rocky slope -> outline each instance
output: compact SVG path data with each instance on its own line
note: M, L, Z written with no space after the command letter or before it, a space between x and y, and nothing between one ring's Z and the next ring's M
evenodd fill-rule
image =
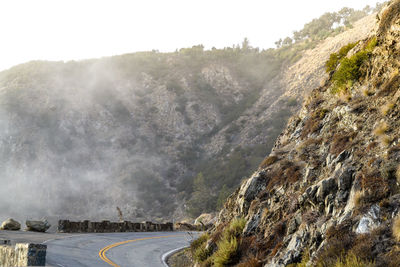
M290 119L286 129L279 137L270 155L263 161L258 170L231 195L221 212L215 230L192 247L199 266L285 266L296 263L309 266L399 266L400 262L400 114L400 76L399 72L400 0L395 0L384 8L378 17L378 21L372 32L367 34L347 55L325 82L311 92L300 112ZM239 227L240 218L245 218L245 226ZM347 80L343 84L341 79L344 75Z
M240 126L237 134L236 143L240 145L252 144L256 144L260 143L264 136L251 134L254 130L254 125L263 125L262 131L267 132L279 132L284 125L279 127L272 119L276 113L282 112L282 103L286 103L288 100L294 101L300 105L312 89L320 85L328 76L325 72L325 63L328 59L330 54L335 52L343 46L349 43L355 42L369 35L376 25L375 20L376 14L372 14L361 19L354 24L353 27L333 37L329 37L321 42L314 48L306 50L302 53L301 59L285 68L281 74L273 83L269 84L270 90L263 90L259 98L255 104L241 115L234 123ZM211 143L211 147L222 147L221 142L224 142L222 137L223 131L213 138L213 142L220 142L217 146ZM274 92L280 97L274 97ZM270 138L270 143L275 140ZM240 122L245 120L245 124Z
M329 39L305 54L292 68L272 50L261 51L257 49L238 47L207 51L200 46L165 54L156 52L140 53L76 62L29 62L0 73L0 164L1 188L0 217L31 217L52 216L82 219L117 219L117 206L121 209L126 219L135 220L164 218L168 219L186 216L190 203L205 204L202 198L193 199L197 183L205 190L196 193L212 200L192 212L211 211L253 170L271 149L274 141L284 127L289 116L299 108L305 92L319 82L323 63L339 45L356 41L370 27L372 18L368 16L363 22L355 25L350 34L345 32ZM199 172L204 172L204 181L194 179Z
M116 207L120 207L126 219L169 218L183 206L183 200L192 192L191 180L198 170L197 165L207 157L215 157L214 161L240 147L233 144L233 121L256 101L261 90L269 90L264 83L269 71L249 74L247 70L253 71L254 67L240 63L242 59L260 61L274 57L253 51L229 50L203 51L202 47L194 47L174 53L164 54L155 52L131 54L102 59L77 62L30 62L0 73L0 134L1 216L17 217L21 214L34 217L52 215L73 218L115 219L117 214ZM262 147L262 154L251 153L253 165L260 161L265 154L268 133L259 132L264 141L243 146L248 151L256 145ZM209 140L222 130L230 132L223 135L224 142L211 145ZM282 94L282 89L270 93L271 102ZM229 181L235 186L240 182L240 177Z

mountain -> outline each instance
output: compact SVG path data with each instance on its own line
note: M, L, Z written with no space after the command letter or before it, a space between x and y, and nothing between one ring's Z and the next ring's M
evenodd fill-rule
M377 17L377 21L373 30L358 41L344 46L331 55L325 66L328 78L311 91L300 111L289 120L286 128L276 141L271 153L263 161L256 172L239 187L229 198L220 213L215 228L191 244L192 255L200 266L399 266L400 260L399 244L400 240L400 87L399 60L400 46L398 40L400 33L400 0L390 1Z
M179 193L190 194L192 177L195 176L194 170L199 161L206 157L213 157L223 149L238 154L240 147L233 144L233 122L258 99L264 80L272 73L266 69L276 59L267 52L245 51L239 48L215 51L205 51L199 46L167 54L155 52L139 53L78 62L51 62L35 61L20 65L0 74L1 167L2 194L1 212L33 216L37 214L54 216L112 218L117 214L116 207L120 207L126 216L133 219L150 217L161 218L171 216L177 208ZM220 140L211 141L215 135L225 131ZM267 150L265 143L254 143L262 148L262 154ZM263 157L253 153L254 161L258 163ZM271 93L271 100L279 96L279 92ZM246 166L238 166L243 173ZM266 137L266 132L257 134ZM241 181L232 181L232 186Z
M150 219L156 220L184 218L220 208L228 195L253 171L271 150L275 140L284 128L289 117L300 108L304 96L319 83L325 62L338 47L361 38L373 25L372 9L357 11L346 8L337 13L328 13L306 25L293 39L288 37L277 49L262 50L251 47L246 38L240 46L206 50L200 45L170 53L146 52L79 61L60 62L34 61L19 65L0 73L0 182L0 217L13 217L18 218L50 216L72 219L118 219L117 207L121 208L125 219L137 220Z

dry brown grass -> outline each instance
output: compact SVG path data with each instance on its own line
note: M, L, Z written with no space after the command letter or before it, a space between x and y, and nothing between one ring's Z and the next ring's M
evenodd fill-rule
M366 151L368 152L372 150L377 147L378 143L376 142L372 142L367 146Z
M319 218L320 217L320 213L317 211L309 210L302 215L302 220L308 225L315 223Z
M340 91L338 95L339 99L344 102L347 103L351 101L352 99L351 95L349 91L350 90L342 90L344 91Z
M354 201L353 199L355 207L359 208L359 206L360 208L362 204L362 200L364 196L364 192L360 191L356 191L358 192L355 192L354 197Z
M399 185L400 183L400 165L399 165L396 171L396 180Z
M319 106L321 104L325 101L319 93L314 93L313 91L313 95L309 98L307 100L307 106L309 109L310 110L316 110Z
M400 215L398 215L394 218L393 223L392 230L393 236L397 242L400 242Z
M334 135L330 150L330 153L336 155L336 156L340 154L343 151L351 147L353 143L353 139L355 138L356 134L355 132L351 132L349 133L337 133Z
M391 146L389 145L393 142L393 138L385 134L380 137L381 144L385 147Z
M300 158L304 160L308 158L308 157L311 153L316 151L322 143L323 139L321 138L311 138L307 139L296 147L296 150L299 155Z
M297 182L302 176L301 172L301 168L294 163L294 162L286 160L284 160L275 168L270 173L270 179L267 185L266 190L270 190L277 185L290 184Z
M350 252L364 260L373 261L374 259L373 253L374 241L375 236L372 234L361 234L356 237L353 244L352 248Z
M219 224L214 231L210 236L209 239L210 239L212 243L216 243L221 239L223 231L227 227L227 223L223 223L225 224Z
M238 264L237 267L262 267L262 263L257 258L253 256L253 257L250 258L241 263Z
M389 102L387 103L381 107L380 112L381 110L381 114L385 116L389 114L390 111L392 111L395 105L393 102Z
M352 246L356 236L352 229L352 223L350 220L346 220L341 224L328 228L326 232L326 245L318 252L316 261L314 266L334 266L338 259L342 257L344 251L349 251Z
M282 242L284 237L286 233L286 221L281 221L275 224L275 225L269 233L267 239L263 244L262 249L267 255L272 255L272 256L276 254L282 246Z
M383 266L392 267L397 267L399 266L400 258L400 248L399 246L395 246L393 249L384 255L384 261L385 265Z
M376 203L386 197L390 192L390 187L387 179L385 179L379 171L374 171L367 173L361 173L361 187L364 193L361 198L360 207L364 204Z
M259 168L263 169L266 168L271 165L278 161L278 157L273 155L271 156L269 156L264 159L259 166Z
M362 95L366 97L371 96L375 93L371 90L367 88L363 88L362 91Z
M368 163L367 163L370 168L375 162L376 162L377 158L373 158L375 157L371 158L372 159L368 160Z
M389 127L387 123L386 122L382 122L374 129L373 133L377 136L381 136L385 134L389 129Z
M328 112L328 110L324 109L318 109L313 112L312 113L310 117L306 122L304 126L301 134L301 138L305 139L308 135L318 131L322 128L322 124L321 123L324 118Z
M395 68L394 72L392 72L390 77L380 88L377 94L377 96L381 97L383 96L387 96L394 93L397 89L400 84L400 76L397 68L396 70Z
M251 235L253 236L248 236L242 237L239 243L239 248L238 250L240 254L240 259L246 259L241 261L245 261L248 259L254 258L254 255L256 255L258 251L257 248L257 239L255 235Z
M400 1L396 0L388 7L383 9L380 16L380 20L379 27L377 31L377 35L381 38L382 38L390 27L393 21L396 17L400 8Z
M271 252L271 256L275 256L281 248L283 246L283 242L279 242L273 249Z

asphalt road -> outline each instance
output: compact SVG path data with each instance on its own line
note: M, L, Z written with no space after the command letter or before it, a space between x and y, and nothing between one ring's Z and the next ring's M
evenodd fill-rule
M78 267L83 266L105 266L153 267L164 267L161 259L164 254L177 248L188 246L193 237L197 237L197 233L190 235L186 232L144 232L122 233L76 234L46 234L23 232L18 232L0 231L0 238L4 238L14 240L18 242L33 242L40 243L44 242L47 246L47 252L46 263L50 266Z

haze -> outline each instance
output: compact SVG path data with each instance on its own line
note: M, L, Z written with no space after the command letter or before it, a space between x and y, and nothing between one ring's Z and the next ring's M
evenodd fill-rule
M360 9L367 5L375 6L377 0L351 0L323 1L319 0L297 1L290 0L272 1L253 0L243 1L222 0L188 1L178 0L162 1L158 0L140 1L129 1L119 0L109 1L89 0L85 1L43 0L7 0L0 2L0 30L1 34L0 51L0 71L21 63L32 60L74 60L150 50L171 51L184 47L202 44L208 49L213 47L220 48L241 43L244 37L249 38L251 45L263 48L273 47L276 40L291 34L293 30L301 29L304 24L326 12L336 11L345 6Z

